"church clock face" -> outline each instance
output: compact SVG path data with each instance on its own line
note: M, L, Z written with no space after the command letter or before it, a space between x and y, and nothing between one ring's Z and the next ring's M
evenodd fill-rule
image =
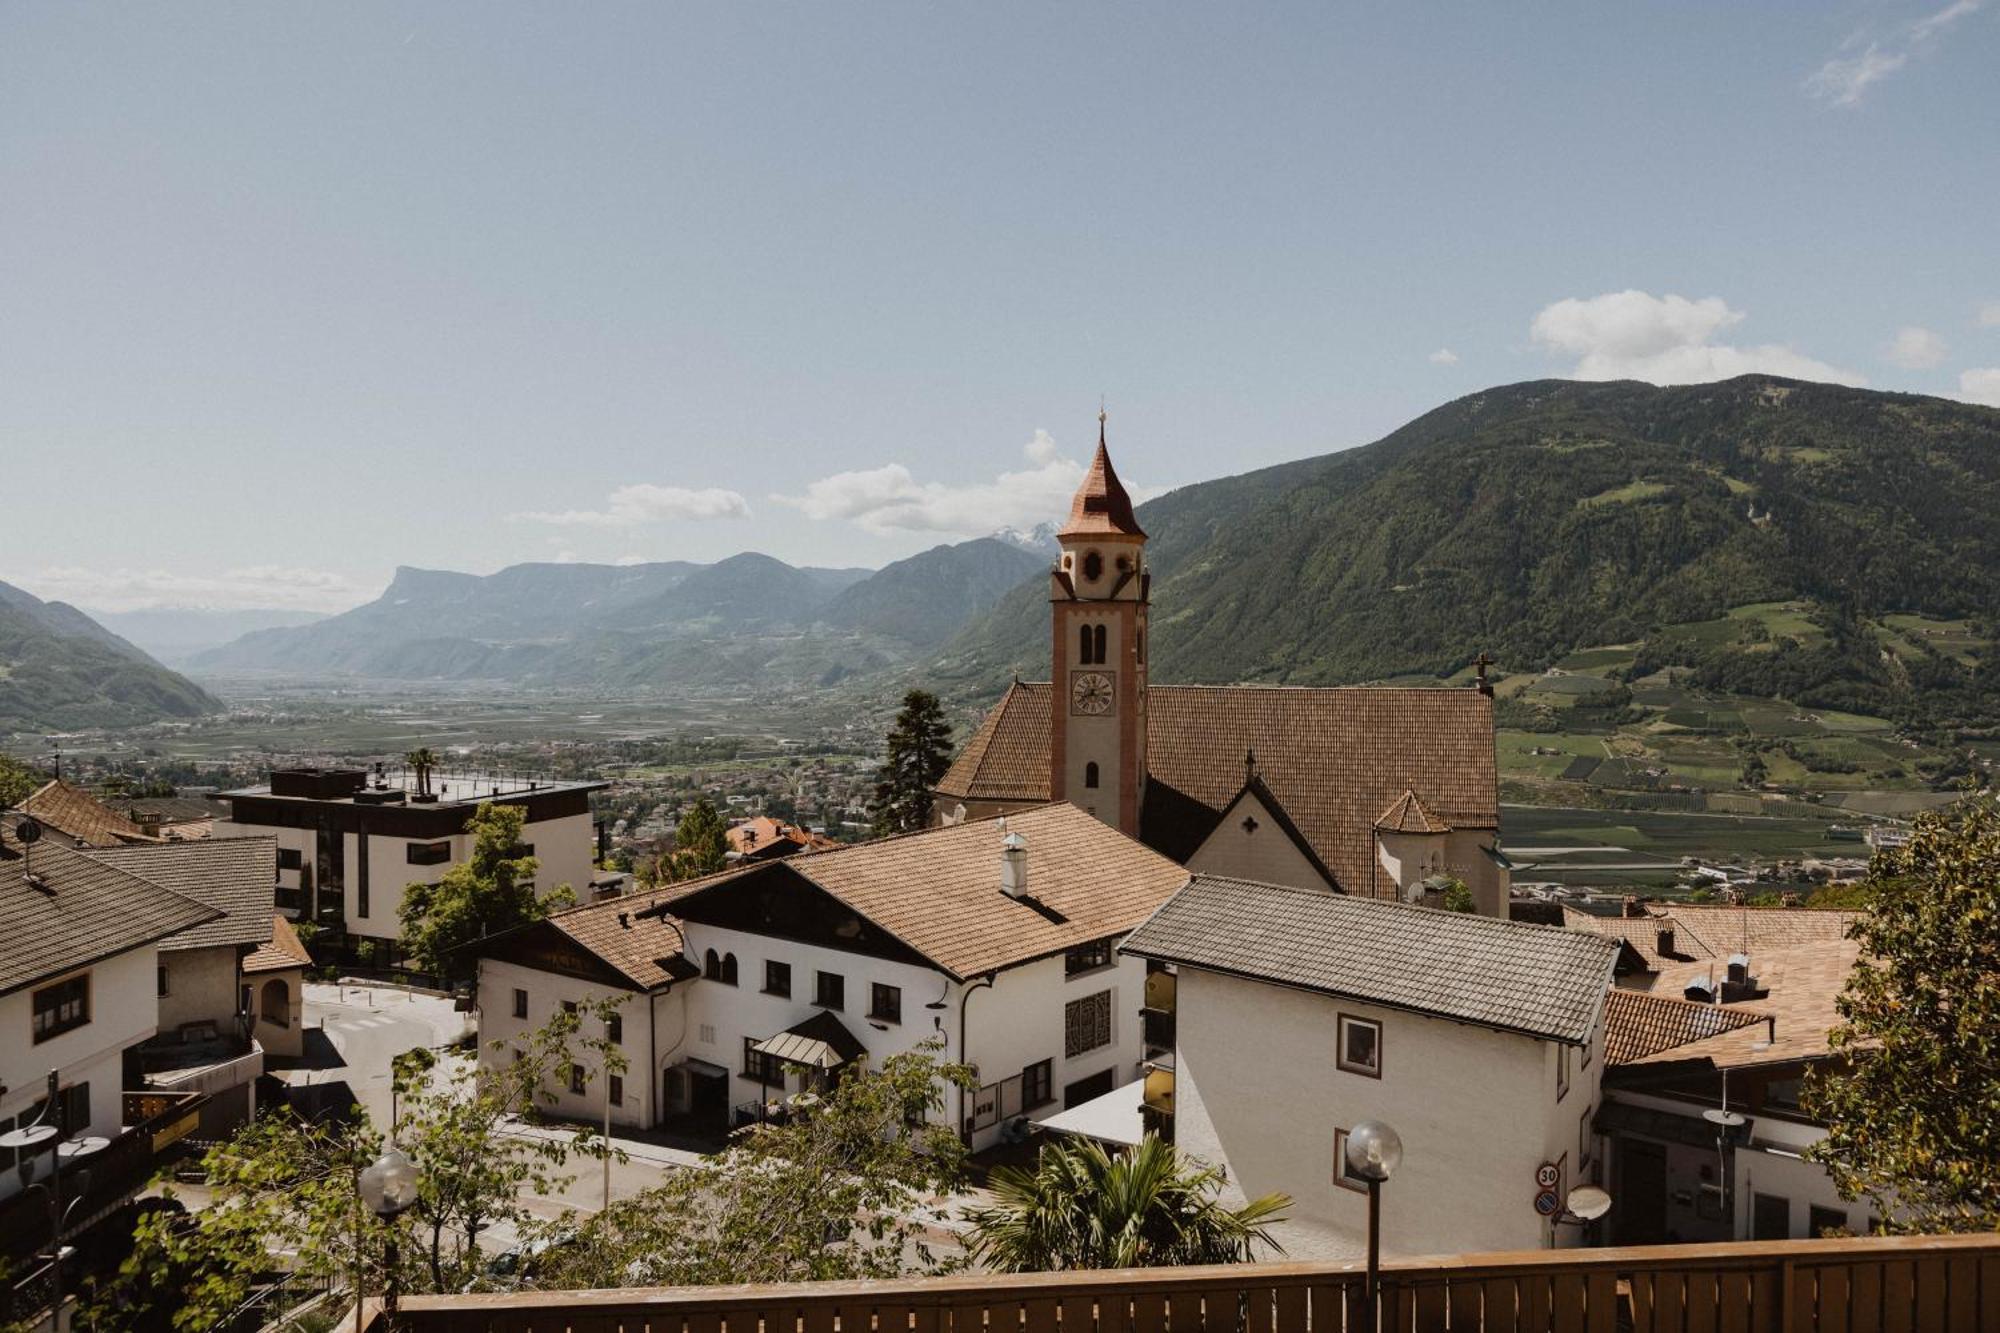
M1103 715L1111 710L1114 699L1114 683L1110 674L1099 672L1081 672L1072 679L1072 708L1074 713L1082 715Z

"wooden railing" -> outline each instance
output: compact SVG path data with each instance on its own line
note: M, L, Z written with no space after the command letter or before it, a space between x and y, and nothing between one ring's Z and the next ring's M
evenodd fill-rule
M1510 1253L1399 1260L1384 1264L1381 1329L1404 1333L1456 1330L1496 1333L1857 1333L2000 1330L2000 1235L1844 1239ZM1285 1263L1233 1266L765 1286L641 1289L406 1298L393 1317L368 1306L371 1333L760 1333L1363 1333L1363 1276L1358 1266Z

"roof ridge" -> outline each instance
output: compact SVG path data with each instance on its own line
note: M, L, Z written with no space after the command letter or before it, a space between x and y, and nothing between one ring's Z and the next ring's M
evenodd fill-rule
M1330 894L1326 890L1271 883L1242 877L1192 872L1189 881L1219 881L1261 889L1266 889L1311 898L1332 898L1356 904L1365 904L1446 918L1480 928L1498 928L1511 931L1532 931L1601 938L1593 932L1578 931L1562 927L1434 907L1392 899L1342 891Z

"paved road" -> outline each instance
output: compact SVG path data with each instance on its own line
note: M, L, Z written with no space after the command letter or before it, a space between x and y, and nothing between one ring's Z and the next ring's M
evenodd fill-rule
M374 986L310 984L305 993L306 1058L295 1067L273 1071L301 1093L309 1113L359 1102L378 1126L391 1124L390 1068L393 1058L417 1045L436 1049L454 1044L471 1030L469 1016L455 1012L449 999ZM611 1198L626 1198L659 1184L664 1172L697 1160L695 1155L644 1142L617 1139L629 1160L611 1163ZM536 1214L553 1217L570 1207L594 1211L603 1201L603 1165L598 1159L572 1159L558 1185L547 1193L524 1196L524 1201ZM452 1056L441 1062L435 1076L448 1077L468 1065L470 1057ZM562 1130L521 1126L517 1132L523 1136L560 1137Z

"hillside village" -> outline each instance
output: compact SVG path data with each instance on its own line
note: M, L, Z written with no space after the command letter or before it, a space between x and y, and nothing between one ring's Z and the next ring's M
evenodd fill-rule
M0 26L0 1333L2000 1333L2000 79L2000 0L1877 0L1839 5L748 4L11 2Z
M884 766L795 759L786 806L692 776L715 830L712 862L678 862L694 845L600 779L471 772L416 753L401 765L290 767L204 798L94 795L59 777L38 785L0 818L0 881L15 1037L0 1048L0 1123L17 1169L0 1181L0 1228L17 1263L43 1252L42 1193L80 1204L64 1233L125 1225L155 1175L264 1116L339 1111L313 1088L340 1007L386 983L371 1005L441 986L471 1069L502 1078L558 1015L603 1014L611 1060L573 1056L536 1111L548 1124L598 1125L618 1143L716 1151L741 1134L800 1120L859 1072L922 1056L972 1071L930 1100L929 1119L996 1164L1059 1142L1127 1152L1154 1138L1220 1169L1224 1202L1287 1196L1269 1240L1296 1258L1348 1262L1368 1251L1370 1187L1344 1157L1350 1129L1386 1121L1401 1134L1406 1196L1375 1239L1386 1255L1773 1240L1880 1228L1807 1154L1827 1131L1800 1099L1803 1079L1835 1061L1836 1001L1857 958L1852 911L1749 904L1757 875L1692 859L1681 869L1714 891L1670 900L1610 894L1594 906L1530 883L1506 825L1496 740L1509 693L1478 668L1463 683L1356 687L1154 685L1149 541L1101 436L1045 576L1052 679L1014 681L921 794L928 818L885 837L861 824ZM514 812L519 893L557 903L457 946L448 976L421 973L405 901L486 858L482 820L492 807ZM1844 883L1907 836L1884 826L1814 877ZM838 825L795 822L817 797L839 803ZM348 1086L392 1075L349 1066Z

